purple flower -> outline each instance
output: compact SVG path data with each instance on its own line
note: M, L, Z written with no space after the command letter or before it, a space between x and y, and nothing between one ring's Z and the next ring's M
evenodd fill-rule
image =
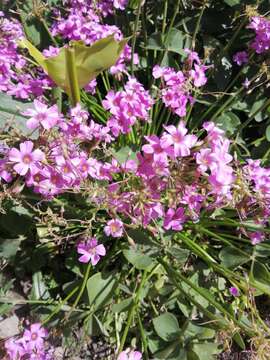
M117 237L121 237L123 234L123 224L121 220L115 219L111 219L113 220L108 221L106 227L105 225L104 231L107 236L111 236L117 238Z
M230 287L229 290L232 296L237 297L240 295L239 290L235 287Z
M81 242L79 243L77 248L77 252L82 255L79 259L79 261L83 263L87 263L90 261L93 266L97 264L100 260L100 256L105 256L106 252L106 251L105 247L101 244L98 245L98 243L97 239L93 237L94 238L88 238L86 242Z
M19 145L20 147L20 152L17 148L12 148L9 152L9 161L16 163L14 166L14 170L20 175L24 176L29 170L31 173L35 173L39 171L38 164L39 166L40 162L44 160L45 156L43 152L41 150L37 149L33 151L32 152L33 148L34 145L32 141L25 141Z
M259 231L255 231L257 232L252 232L248 234L250 239L251 239L251 241L252 245L255 245L261 243L263 240L264 242L265 237L264 233Z
M246 51L239 51L241 52L237 52L233 57L233 61L239 66L241 66L243 64L248 63L248 55Z

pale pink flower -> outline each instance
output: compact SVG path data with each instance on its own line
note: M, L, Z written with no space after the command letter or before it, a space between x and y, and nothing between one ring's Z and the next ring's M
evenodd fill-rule
M130 350L125 350L120 353L117 359L118 360L141 360L142 358L142 353L138 351L133 350L129 351Z
M171 145L173 145L174 149L174 156L176 157L181 156L181 157L190 155L190 149L195 146L195 145L197 141L197 137L194 135L187 135L187 131L188 131L183 121L180 121L178 127L177 125L177 129L174 125L164 126L164 127L167 132L161 138L160 144L163 148L167 148Z
M117 219L113 219L109 221L108 220L106 227L105 225L104 231L107 236L111 236L117 238L117 237L121 237L123 234L123 223L121 220Z
M37 149L33 151L32 152L33 148L34 145L32 141L25 141L19 145L20 149L20 152L17 148L12 148L9 152L9 161L16 163L14 166L14 170L20 175L25 175L29 170L31 173L35 173L39 171L38 166L40 162L44 160L45 156L43 152L41 150Z
M32 349L36 348L37 349L41 349L44 345L44 340L48 335L48 334L47 330L42 327L40 323L36 323L31 325L29 331L27 328L24 332L23 337L26 342L27 340L27 347L28 349Z
M203 65L194 64L195 71L194 69L190 70L190 75L193 80L194 86L196 87L200 87L206 84L207 80L205 73L205 72L208 67Z
M97 239L93 237L94 238L88 238L86 242L81 242L79 243L77 248L77 252L82 255L79 259L79 261L83 263L87 263L90 261L93 266L97 264L100 260L100 256L105 256L106 252L106 251L105 247L101 244L98 245L98 243Z
M38 100L34 100L34 109L29 109L25 111L24 111L23 115L30 116L32 117L26 122L27 127L33 130L37 128L41 124L44 129L48 130L55 126L58 122L60 118L56 104L55 106L49 107Z

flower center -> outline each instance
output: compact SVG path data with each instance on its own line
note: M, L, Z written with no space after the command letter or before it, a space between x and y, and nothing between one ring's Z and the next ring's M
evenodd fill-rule
M35 341L38 337L37 333L32 333L31 336L31 340Z
M23 161L25 164L29 164L31 161L31 156L29 155L24 155L23 160Z

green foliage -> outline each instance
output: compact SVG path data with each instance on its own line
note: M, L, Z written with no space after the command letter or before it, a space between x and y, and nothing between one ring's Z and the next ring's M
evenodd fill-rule
M70 47L62 47L58 55L50 58L45 58L39 50L26 39L20 40L20 46L28 49L29 53L51 78L54 82L70 96L72 96L77 81L79 87L82 88L103 71L107 69L115 63L119 57L127 41L127 40L116 41L113 35L111 35L94 43L90 48L79 41L72 41ZM72 72L75 71L75 78L72 78ZM69 61L69 55L74 60Z

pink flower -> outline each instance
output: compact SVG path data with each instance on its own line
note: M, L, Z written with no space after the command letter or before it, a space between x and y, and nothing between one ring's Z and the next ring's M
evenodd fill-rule
M115 219L111 219L113 220L108 221L106 227L105 225L104 231L107 236L111 236L117 238L117 237L121 237L123 234L123 224L121 220Z
M193 80L194 86L196 87L200 87L206 84L207 80L205 73L205 72L208 67L203 65L194 64L194 66L195 70L192 69L190 72L190 75Z
M77 251L78 253L83 255L79 258L79 262L86 263L91 262L93 266L97 264L100 260L100 256L105 256L106 252L105 248L102 244L98 245L97 239L93 237L94 238L88 238L86 242L82 242L78 244Z
M239 290L235 287L230 287L229 290L232 296L236 297L240 295Z
M162 155L166 157L168 155L173 156L173 150L171 146L165 146L168 144L164 143L164 145L156 135L152 135L150 136L145 136L145 137L149 144L143 145L142 149L144 153L149 154L153 154L154 161L155 160L156 160Z
M130 350L125 350L120 353L117 359L118 360L141 360L142 358L142 353L138 351L133 350L129 351Z
M60 118L56 105L52 106L53 107L48 107L44 104L38 100L34 100L34 105L35 109L30 109L26 110L23 114L27 116L31 116L31 117L26 123L29 129L35 129L41 124L44 129L48 130L55 126L58 122Z
M263 240L264 242L265 237L264 233L259 231L255 231L257 232L253 232L249 233L249 237L251 240L252 245L255 245L261 243Z
M44 344L44 337L45 339L48 335L48 333L46 329L42 328L41 324L39 323L35 323L30 326L30 330L25 329L23 336L24 340L27 341L27 348L30 349L42 349Z
M163 225L166 230L172 229L173 230L177 231L181 231L183 228L182 224L184 223L186 219L185 212L184 208L180 207L176 210L169 208L165 216Z
M181 156L181 157L190 155L190 149L195 145L197 141L197 137L194 135L186 135L188 130L187 129L183 121L180 121L180 122L177 128L173 125L165 126L164 127L166 130L168 132L164 134L161 139L160 143L163 148L166 148L173 144L174 150L174 156L176 157Z
M41 150L37 149L33 151L32 152L33 148L34 145L32 141L25 141L19 145L20 147L20 152L17 148L12 148L9 152L9 161L16 163L14 166L14 170L20 175L25 175L29 170L31 173L35 173L39 170L38 168L39 162L44 160L45 156L43 152Z
M239 51L241 52L237 52L233 57L233 61L239 66L248 62L248 55L246 51Z
M11 182L12 180L12 176L7 166L7 160L5 159L0 159L0 180L3 179L7 182Z
M15 338L11 338L6 341L5 342L5 348L8 355L10 359L21 359L27 352L27 350L25 348L25 342L21 340L23 339L16 340Z

